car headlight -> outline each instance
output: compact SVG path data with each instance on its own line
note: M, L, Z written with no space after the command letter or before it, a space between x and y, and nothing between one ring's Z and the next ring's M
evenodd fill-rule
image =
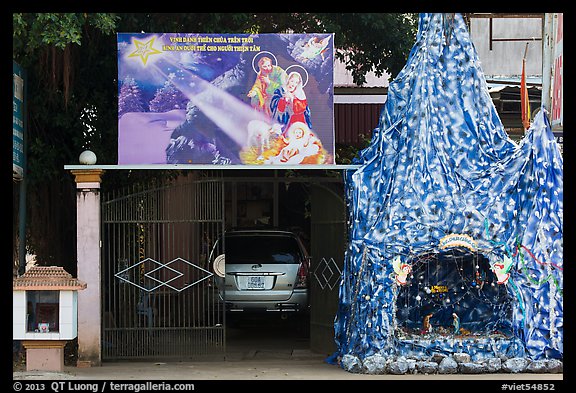
M225 254L220 254L220 255L216 257L213 263L213 270L216 275L223 278L225 275Z

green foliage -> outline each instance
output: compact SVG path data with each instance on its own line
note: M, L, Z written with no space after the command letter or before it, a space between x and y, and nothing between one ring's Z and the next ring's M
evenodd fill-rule
M43 47L50 46L61 49L71 44L81 45L86 26L91 26L100 31L107 34L114 33L118 17L113 14L61 13L14 13L13 18L13 58L22 60L23 54L28 58L33 58L36 50Z
M363 13L348 13L344 14L333 14L319 15L320 19L329 21L330 25L324 26L328 30L332 30L336 33L337 51L337 57L346 64L346 68L352 73L353 79L357 85L361 86L366 82L365 75L372 70L379 78L385 71L393 77L404 67L409 52L414 42L417 24L417 14Z
M369 146L371 139L371 133L367 133L359 135L361 140L359 146L345 145L335 145L335 159L337 163L344 165L348 165L352 164L354 159L357 158L359 152Z

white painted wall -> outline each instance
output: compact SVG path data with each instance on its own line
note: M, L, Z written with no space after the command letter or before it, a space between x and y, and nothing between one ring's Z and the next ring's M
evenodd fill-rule
M470 36L478 54L484 74L488 78L495 76L513 77L519 80L522 69L522 60L526 47L526 42L529 42L526 60L526 73L530 80L541 80L542 74L542 36L543 20L538 18L493 18L493 29L492 36L497 39L506 38L526 38L530 39L535 38L539 40L527 41L496 41L492 43L492 49L490 49L490 31L488 18L471 18L470 25ZM336 61L334 67L334 87L357 87L353 82L352 73L346 70L344 63ZM373 71L366 76L367 83L362 87L388 87L390 74L385 74L381 77L376 77Z
M542 26L543 20L538 18L493 18L492 39L512 38L516 39L520 38L539 39L531 41L493 41L490 50L490 31L488 18L471 18L470 25L470 36L480 59L482 69L486 77L493 76L515 76L520 77L522 70L522 61L526 47L526 42L529 42L526 60L526 76L542 76Z
M353 82L353 78L351 72L347 70L345 64L337 60L336 60L334 64L334 87L359 87ZM361 87L387 87L389 83L388 81L389 75L386 73L381 76L382 77L377 77L374 72L369 72L366 76L366 83Z

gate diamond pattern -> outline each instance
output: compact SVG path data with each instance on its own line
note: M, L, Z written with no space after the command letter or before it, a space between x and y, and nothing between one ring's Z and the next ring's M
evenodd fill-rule
M335 261L332 257L328 261L324 258L322 258L313 273L313 275L319 284L322 290L327 287L332 291L340 281L340 278L342 273Z
M127 268L120 271L115 274L116 277L137 287L145 291L150 292L165 286L175 291L180 292L195 285L204 280L210 278L214 274L182 258L176 258L169 262L164 264L151 258L147 258ZM184 277L184 273L169 266L177 262L182 262L204 274L199 279L178 288L169 283L176 281L180 278ZM129 272L147 263L150 262L158 265L159 266L143 274L145 277L160 284L149 288L142 286L126 277L130 277ZM166 281L156 277L158 272L161 272L164 268L175 274Z

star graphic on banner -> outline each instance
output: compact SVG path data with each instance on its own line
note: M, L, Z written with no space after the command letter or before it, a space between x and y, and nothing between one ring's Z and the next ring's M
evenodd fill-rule
M139 41L135 39L133 41L137 49L127 57L140 57L145 66L149 56L154 54L158 54L163 53L153 47L154 42L155 38L152 38L146 43Z

